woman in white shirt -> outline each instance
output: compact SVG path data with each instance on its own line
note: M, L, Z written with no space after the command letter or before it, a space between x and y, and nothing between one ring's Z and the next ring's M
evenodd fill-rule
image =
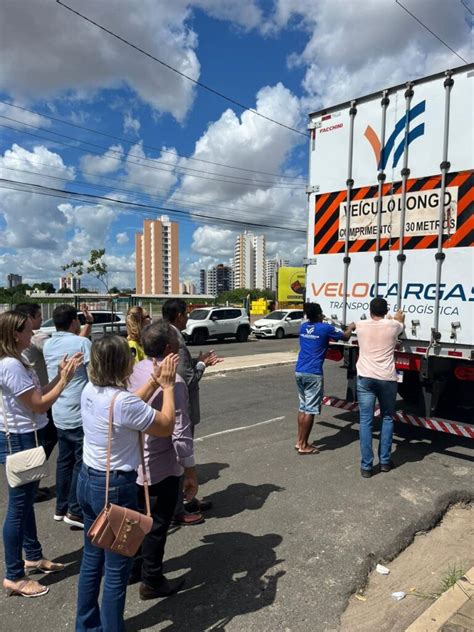
M79 580L76 625L76 632L99 630L106 632L120 632L124 630L123 615L127 585L132 559L94 546L86 534L105 504L106 465L110 405L114 396L112 445L110 463L110 480L109 503L138 510L136 476L136 471L140 461L139 432L164 437L171 436L175 420L174 387L178 355L170 355L153 374L145 385L133 394L126 391L128 380L133 370L133 358L126 340L119 336L107 336L93 342L88 370L90 381L83 390L81 400L81 410L84 432L83 465L78 479L77 496L83 511L85 540ZM157 411L146 403L160 386L164 392L162 411ZM101 607L98 603L102 574L104 578Z
M42 389L37 376L22 356L22 352L29 347L33 331L29 316L13 310L0 314L0 396L2 400L0 407L0 463L5 463L7 456L36 446L35 432L45 427L47 423L46 411L51 407L72 377L82 358L80 354L62 362L57 377ZM42 549L37 537L34 504L38 483L34 482L14 488L8 486L9 497L3 530L3 538L5 553L6 576L2 583L8 595L16 594L27 597L37 597L47 593L50 589L36 581L29 579L27 573L40 572L47 574L63 570L64 566L43 558ZM25 552L26 562L22 556L22 548Z

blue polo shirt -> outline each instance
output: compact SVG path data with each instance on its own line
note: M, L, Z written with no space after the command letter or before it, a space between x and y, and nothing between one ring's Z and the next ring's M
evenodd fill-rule
M300 348L295 371L299 373L303 373L323 375L323 364L330 340L340 340L343 336L343 332L332 325L320 322L314 323L306 321L301 325L299 335Z
M52 408L54 423L57 428L65 430L82 427L81 406L81 393L88 381L88 377L86 367L90 360L90 354L91 344L90 340L70 332L57 331L44 344L43 353L47 368L49 381L53 380L57 376L59 363L66 354L69 358L77 352L85 354L83 364L77 369L75 375L56 401Z

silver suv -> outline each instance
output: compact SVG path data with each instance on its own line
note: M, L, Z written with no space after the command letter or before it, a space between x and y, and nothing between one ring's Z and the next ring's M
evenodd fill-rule
M214 308L201 308L195 309L189 314L186 329L182 332L186 340L196 344L203 344L208 338L221 339L235 337L238 342L246 342L250 334L250 322L247 313L244 309L231 307L216 307Z

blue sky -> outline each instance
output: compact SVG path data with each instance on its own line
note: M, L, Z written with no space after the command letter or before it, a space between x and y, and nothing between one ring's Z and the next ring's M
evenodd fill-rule
M217 219L180 221L181 279L197 279L199 268L230 259L235 238L247 221L301 228L305 226L306 139L212 95L111 38L51 0L39 4L33 0L6 0L0 4L0 99L28 111L0 103L0 117L0 123L15 129L0 128L0 178L107 196L115 200L146 203L211 215ZM138 3L120 0L97 3L92 0L70 0L69 5L200 81L282 123L304 131L309 111L458 64L462 62L391 0L226 0L143 0ZM57 283L61 265L75 258L86 258L91 248L106 247L112 285L134 286L134 234L142 225L144 212L113 202L95 201L88 205L76 199L58 199L22 187L22 191L0 188L0 285L6 285L7 273L21 273L27 282L50 280ZM404 4L463 57L470 58L471 15L458 0L405 0ZM278 254L296 264L304 257L305 236L263 227L269 256ZM132 141L127 143L50 120L40 115L47 115ZM244 171L193 161L191 157L250 170ZM233 226L218 221L227 217L241 223ZM54 132L74 137L73 141L57 136Z

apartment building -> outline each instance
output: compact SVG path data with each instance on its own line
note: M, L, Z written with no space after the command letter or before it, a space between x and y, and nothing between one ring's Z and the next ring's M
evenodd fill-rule
M248 231L246 231L237 237L234 248L234 257L233 261L234 275L234 288L261 289L265 289L266 275L266 268L265 264L266 256L266 241L264 235L255 235Z
M155 220L144 220L143 232L136 233L135 240L136 264L136 294L179 294L179 233L178 224L169 220L168 216L164 215Z
M289 260L280 258L277 254L274 258L270 259L266 259L266 275L265 288L272 291L277 291L277 281L278 269L281 267L289 267Z

